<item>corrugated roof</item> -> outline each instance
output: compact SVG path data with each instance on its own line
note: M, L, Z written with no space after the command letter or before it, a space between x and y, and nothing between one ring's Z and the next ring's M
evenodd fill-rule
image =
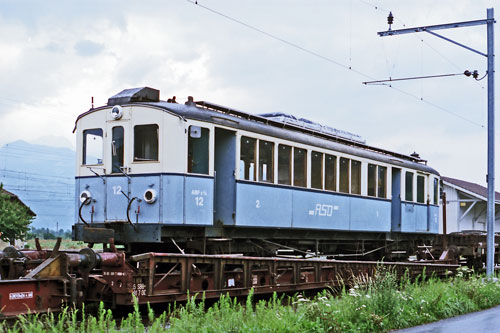
M469 182L462 180L457 179L448 177L442 177L443 181L444 181L457 186L466 190L474 193L485 198L487 198L488 197L487 188L478 184ZM498 202L500 201L500 194L499 192L495 192L495 201Z

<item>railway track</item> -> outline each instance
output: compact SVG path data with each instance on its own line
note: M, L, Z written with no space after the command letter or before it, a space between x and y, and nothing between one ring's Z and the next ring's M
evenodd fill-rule
M354 276L372 275L380 268L391 269L400 276L404 274L415 277L423 273L443 276L456 269L458 265L445 263L348 261L343 260L252 257L237 255L203 255L148 252L127 257L125 253L117 251L111 239L105 252L98 252L88 248L78 251L59 251L59 241L53 250L42 250L37 242L37 250L16 250L10 246L1 253L0 266L3 278L0 282L0 317L6 318L28 313L40 313L57 311L66 305L80 306L84 303L103 302L112 307L118 305L132 305L135 298L139 304L181 301L196 293L204 293L206 299L217 298L222 294L233 296L245 296L253 289L254 294L266 294L276 292L292 292L342 286Z

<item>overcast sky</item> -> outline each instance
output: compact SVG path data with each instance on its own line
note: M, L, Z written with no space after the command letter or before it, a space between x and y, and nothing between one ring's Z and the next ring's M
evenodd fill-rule
M486 164L487 80L477 81L462 75L444 78L408 81L392 84L396 89L380 85L362 85L363 81L428 75L461 73L465 70L478 70L481 77L486 73L486 58L425 33L379 38L375 32L388 29L386 18L390 9L395 17L393 29L415 26L481 19L486 18L486 12L496 1L464 1L300 0L291 1L255 0L224 1L220 0L199 0L198 5L184 0L139 1L35 1L1 0L0 8L0 146L18 139L38 143L74 146L73 126L77 115L90 108L92 95L97 106L104 105L110 96L126 88L149 86L160 90L162 100L175 95L182 102L191 94L197 100L205 100L252 113L283 112L306 118L361 135L368 144L407 154L416 151L443 175L486 185ZM486 26L447 30L440 33L486 53ZM496 23L496 47L500 45L500 31ZM500 189L500 175L495 188ZM500 18L500 7L495 16Z

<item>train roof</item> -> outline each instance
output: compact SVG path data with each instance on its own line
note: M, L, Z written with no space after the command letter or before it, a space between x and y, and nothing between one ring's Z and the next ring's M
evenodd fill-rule
M310 145L329 149L386 163L414 169L439 175L437 171L427 165L427 161L422 159L417 154L406 155L367 145L360 137L354 134L337 130L319 130L313 126L303 125L299 122L284 121L272 114L256 115L205 101L193 101L192 98L184 104L173 103L159 100L159 93L150 92L158 90L147 88L141 88L127 89L112 97L108 101L108 105L89 110L78 116L77 121L86 115L99 110L117 105L125 106L130 105L142 105L158 108L184 119L193 119L249 131ZM147 91L141 96L141 89Z

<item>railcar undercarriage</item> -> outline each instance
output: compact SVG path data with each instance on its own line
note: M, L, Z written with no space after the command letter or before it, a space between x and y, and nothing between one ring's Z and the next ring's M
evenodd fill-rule
M290 256L300 256L304 258L321 256L336 259L367 260L406 260L412 255L422 256L422 248L430 248L436 235L421 234L384 233L366 232L351 232L298 229L277 229L226 227L201 227L167 226L159 224L137 224L133 226L127 223L95 223L88 226L83 224L76 224L73 228L73 239L91 243L104 243L111 238L115 239L116 244L124 245L127 253L132 254L142 253L146 251L176 253L203 254L238 254L263 257Z

